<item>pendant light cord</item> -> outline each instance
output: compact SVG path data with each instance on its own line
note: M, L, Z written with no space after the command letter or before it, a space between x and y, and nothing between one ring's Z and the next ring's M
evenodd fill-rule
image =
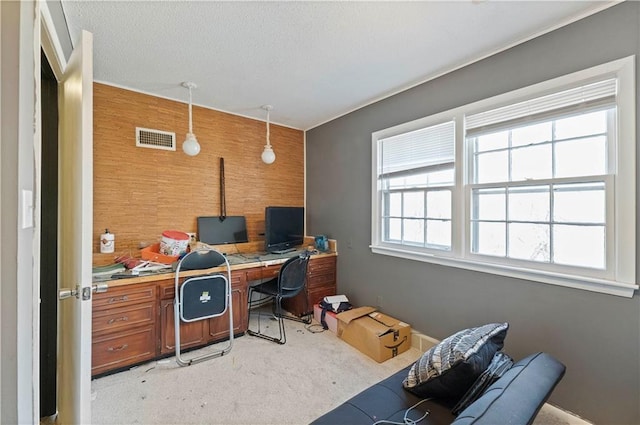
M267 146L271 147L270 142L270 109L267 109L267 133L266 131Z
M190 85L189 88L189 133L192 134L193 134L192 127L192 89Z
M224 163L224 159L222 156L220 159L220 215L219 217L220 221L224 221L226 218L226 206L225 183L225 176Z

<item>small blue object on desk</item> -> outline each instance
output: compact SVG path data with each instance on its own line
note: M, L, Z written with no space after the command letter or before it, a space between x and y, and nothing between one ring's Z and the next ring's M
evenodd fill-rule
M329 245L328 238L324 235L318 235L316 236L315 237L315 248L319 251L324 252L329 250Z

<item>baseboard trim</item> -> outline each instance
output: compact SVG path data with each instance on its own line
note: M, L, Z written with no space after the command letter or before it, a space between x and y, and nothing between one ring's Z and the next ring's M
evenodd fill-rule
M421 333L414 330L411 330L411 347L415 348L422 352L425 352L431 348L439 343L440 341L427 335Z

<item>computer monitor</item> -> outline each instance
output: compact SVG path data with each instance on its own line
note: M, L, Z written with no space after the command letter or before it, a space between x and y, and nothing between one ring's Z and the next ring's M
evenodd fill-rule
M304 241L304 207L282 207L270 206L265 208L265 250L272 253L281 253L294 250L296 246L302 245Z
M223 219L217 216L203 216L197 218L198 236L199 241L212 245L227 244L248 242L247 230L246 225L246 221L244 216L228 216Z

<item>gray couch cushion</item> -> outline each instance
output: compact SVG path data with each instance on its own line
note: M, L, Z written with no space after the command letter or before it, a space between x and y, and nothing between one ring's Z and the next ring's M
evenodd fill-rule
M565 366L547 353L537 353L521 360L504 373L502 377L487 389L480 398L459 414L453 425L488 424L532 424L538 412L564 374Z

